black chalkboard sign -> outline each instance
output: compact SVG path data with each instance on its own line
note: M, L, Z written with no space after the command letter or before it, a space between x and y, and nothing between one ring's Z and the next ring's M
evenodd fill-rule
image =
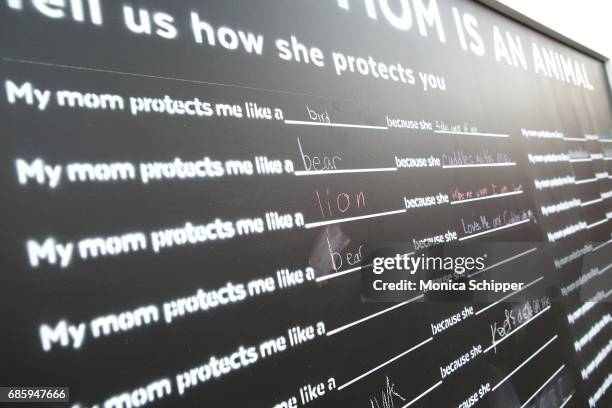
M445 0L218 1L4 0L0 6L0 125L0 187L2 191L0 292L2 300L0 386L70 387L70 408L192 407L200 406L286 408L309 407L611 407L610 312L612 264L612 132L610 90L602 63L477 3ZM366 246L396 241L415 253L444 245L471 245L488 255L486 266L474 279L523 282L523 288L484 300L443 301L422 291L393 303L361 298Z

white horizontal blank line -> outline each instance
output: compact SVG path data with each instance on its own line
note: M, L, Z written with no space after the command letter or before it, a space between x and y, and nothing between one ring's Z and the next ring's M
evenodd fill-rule
M492 133L474 132L469 132L451 131L435 130L434 133L445 134L467 135L473 136L492 137L506 138L510 136L507 134Z
M320 226L352 221L383 216L402 213L408 211L405 209L400 209L402 210L397 210L378 213L360 216L337 219L327 221L323 221L305 224L305 228L312 228Z
M495 228L485 231L470 235L459 238L459 242L460 241L476 237L482 235L494 232L500 230L512 227L518 225L523 224L530 221L529 219L526 219L521 221Z
M598 180L598 178L591 178L589 179L575 180L574 184L581 184L594 182Z
M547 307L526 321L507 334L501 339L500 340L493 343L486 349L485 349L483 353L486 353L491 349L497 346L507 339L513 334L520 329L526 326L532 321L550 309L550 306L547 306Z
M600 220L591 224L587 225L587 229L590 229L600 225L608 221L610 219L606 218L601 220Z
M468 276L471 277L476 276L486 271L506 263L535 251L537 251L537 247L535 247L523 252L522 252L502 261L498 262Z
M516 192L512 192L497 194L474 198L461 200L453 201L451 201L451 204L459 204L467 202L482 200L496 198L504 197L507 196L518 195L523 193L523 191L514 191Z
M494 167L513 166L517 164L514 162L505 162L503 163L496 163L474 164L452 165L447 165L441 167L444 169L462 168L483 167Z
M284 123L290 125L306 125L315 126L334 127L357 128L371 129L382 130L386 130L389 128L385 126L359 125L357 124L332 123L328 123L309 121L285 120Z
M439 381L431 387L429 388L418 396L403 406L402 407L402 408L406 408L413 404L426 395L430 392L432 391L440 385L442 384L442 381Z
M431 337L426 340L401 353L398 355L390 359L361 375L339 386L338 389L339 391L354 383L383 367L400 358L414 350L433 340L433 337Z
M398 171L397 167L391 167L389 168L374 168L352 169L325 170L305 171L295 171L293 175L300 176L307 176L320 175L331 174L354 173L382 172Z
M566 366L564 365L563 365L553 373L538 389L535 393L531 394L533 395L521 405L521 408L524 408L541 390Z
M330 331L326 333L327 336L331 336L347 329L351 327L364 322L368 320L383 314L400 307L412 302L424 296L424 294L421 294L409 300L380 311L368 316Z
M559 408L561 408L565 407L566 404L572 399L573 395L572 393L562 404Z
M522 288L515 291L503 297L497 301L476 312L475 315L478 315L508 298L526 289L544 278L541 275L540 277L529 283L523 286Z
M574 141L585 142L588 140L585 138L580 138L564 137L563 140L568 141Z
M374 265L371 263L369 264L360 266L344 270L318 277L315 280L316 282L320 282L350 273L360 270L360 269L368 267Z
M494 391L500 386L509 378L515 373L532 359L536 356L549 345L555 340L558 338L558 335L555 335L549 340L541 347L534 353L524 361L496 385L493 387L491 391Z
M583 202L581 203L581 207L583 207L591 205L597 203L602 202L603 200L602 198L598 198L590 201Z
M602 269L600 269L598 275L600 275L604 273L610 268L612 267L612 263L609 264L605 267Z
M577 158L573 159L570 159L569 161L570 163L583 162L589 162L593 160L592 158Z
M599 249L611 243L612 243L612 239L609 240L601 244L594 248L593 248L591 252L597 251Z

